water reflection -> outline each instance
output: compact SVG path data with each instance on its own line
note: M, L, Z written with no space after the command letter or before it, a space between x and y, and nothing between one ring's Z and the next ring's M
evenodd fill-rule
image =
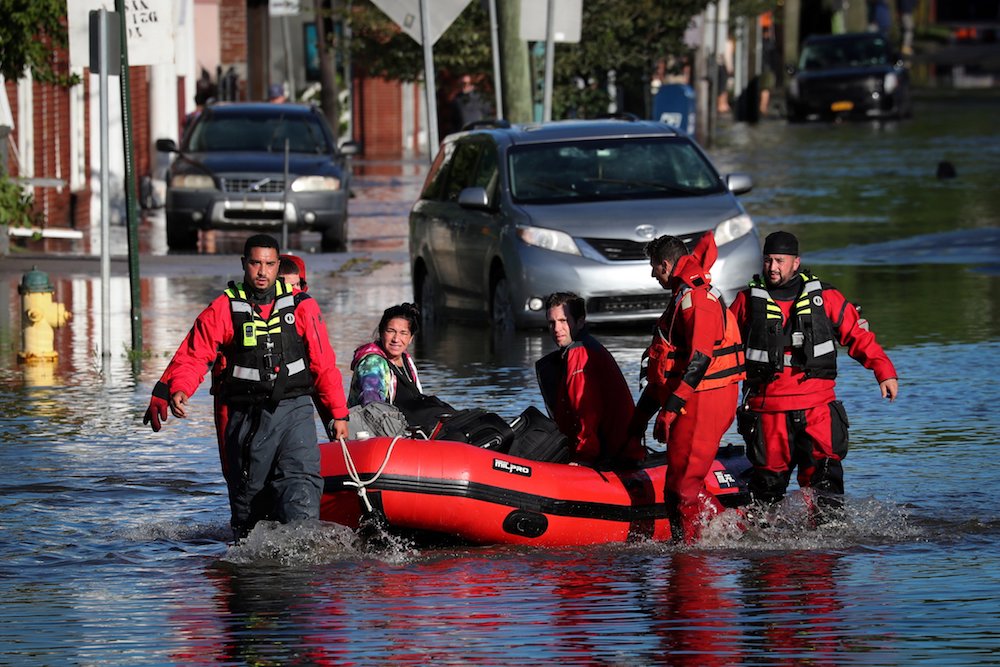
M873 647L861 643L845 646L842 629L850 620L844 612L842 598L836 587L842 578L837 572L842 556L835 552L794 551L789 553L749 558L740 574L738 588L744 592L741 606L745 608L747 616L742 625L748 629L748 643L758 651L766 651L770 657L769 665L801 665L805 661L812 665L833 666L841 664L841 651L848 650L869 652Z
M128 362L128 279L113 276L112 382L106 384L95 349L99 336L99 281L73 262L50 274L60 300L75 314L70 326L56 332L57 365L39 370L17 363L19 276L11 276L0 298L0 524L0 662L51 664L435 664L572 662L590 664L894 664L916 660L944 664L996 664L1000 639L995 627L1000 527L989 447L1000 440L999 391L991 361L1000 354L997 308L998 147L987 108L922 106L911 123L788 127L778 121L744 129L739 143L714 150L728 171L751 171L757 187L744 201L766 232L781 226L800 234L812 268L860 304L903 377L902 395L891 407L878 399L870 371L845 363L837 387L852 419L851 452L846 460L848 517L843 525L811 531L791 504L779 527L735 538L724 535L701 550L681 550L652 542L582 550L452 549L419 552L401 543L375 553L328 526L297 532L272 531L244 551L228 547L227 506L206 390L193 396L195 417L155 435L140 423L151 387L196 315L239 270L240 241L202 264L171 257L141 283L147 357L137 374ZM406 211L423 178L420 167L383 176L375 168L357 173L351 252L309 256L310 290L324 311L345 380L352 349L370 338L383 308L412 298L405 245ZM540 405L532 363L552 347L543 330L496 338L482 325L447 322L418 336L414 350L429 389L460 406L480 405L511 417L529 404ZM634 387L648 331L641 329L595 329ZM933 166L942 156L957 164L957 180L932 181Z

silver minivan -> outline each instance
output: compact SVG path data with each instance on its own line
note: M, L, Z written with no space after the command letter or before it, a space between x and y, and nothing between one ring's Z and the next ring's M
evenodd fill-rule
M730 301L759 268L761 256L757 229L735 196L751 190L751 178L743 173L721 177L695 141L672 127L658 122L629 120L587 120L515 125L500 121L446 137L427 177L421 196L411 210L409 244L414 295L427 317L454 316L491 320L496 328L545 327L544 296L555 291L573 291L586 299L589 323L649 321L660 315L671 297L653 279L643 251L646 242L663 234L678 236L691 246L705 233L714 233L720 255L711 270L713 282Z

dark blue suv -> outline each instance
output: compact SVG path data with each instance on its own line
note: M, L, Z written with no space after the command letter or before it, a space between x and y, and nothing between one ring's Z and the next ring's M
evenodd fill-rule
M325 251L344 249L347 238L347 206L350 173L345 157L357 151L355 145L349 143L338 149L326 119L318 108L306 105L263 103L225 103L205 107L185 134L179 149L172 139L160 139L155 143L159 151L179 153L167 171L166 223L167 243L171 250L186 250L196 248L198 229L246 229L266 231L280 230L286 222L290 231L305 230L321 232L321 248Z

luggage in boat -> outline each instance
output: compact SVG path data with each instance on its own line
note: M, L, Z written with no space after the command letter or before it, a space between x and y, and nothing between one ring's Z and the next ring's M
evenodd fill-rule
M420 434L424 437L429 437L445 416L457 413L456 409L436 396L422 394L416 397L398 398L395 404L402 412L413 431Z
M557 463L567 462L571 458L572 450L568 437L561 432L554 421L533 406L528 406L512 424L514 438L509 451L510 455L537 461Z
M458 411L441 419L430 439L468 443L483 448L506 453L514 438L514 432L509 424L500 416L479 408L473 408Z
M354 406L349 409L349 439L355 439L367 437L389 437L409 435L410 427L405 416L396 406L386 403L375 401L363 406Z

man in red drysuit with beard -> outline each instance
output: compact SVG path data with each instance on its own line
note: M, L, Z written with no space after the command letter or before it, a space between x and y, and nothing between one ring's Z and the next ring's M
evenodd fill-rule
M747 374L745 388L746 399L739 412L739 428L747 443L749 457L754 466L749 486L754 500L770 504L782 500L793 468L797 466L799 487L811 487L820 492L820 506L839 507L844 488L842 462L848 450L848 420L842 404L835 398L836 342L845 347L849 355L874 373L883 398L894 400L898 393L897 375L893 365L854 306L836 289L800 267L799 246L796 236L780 230L766 237L763 249L763 279L756 275L748 288L738 294L731 307L745 341Z

